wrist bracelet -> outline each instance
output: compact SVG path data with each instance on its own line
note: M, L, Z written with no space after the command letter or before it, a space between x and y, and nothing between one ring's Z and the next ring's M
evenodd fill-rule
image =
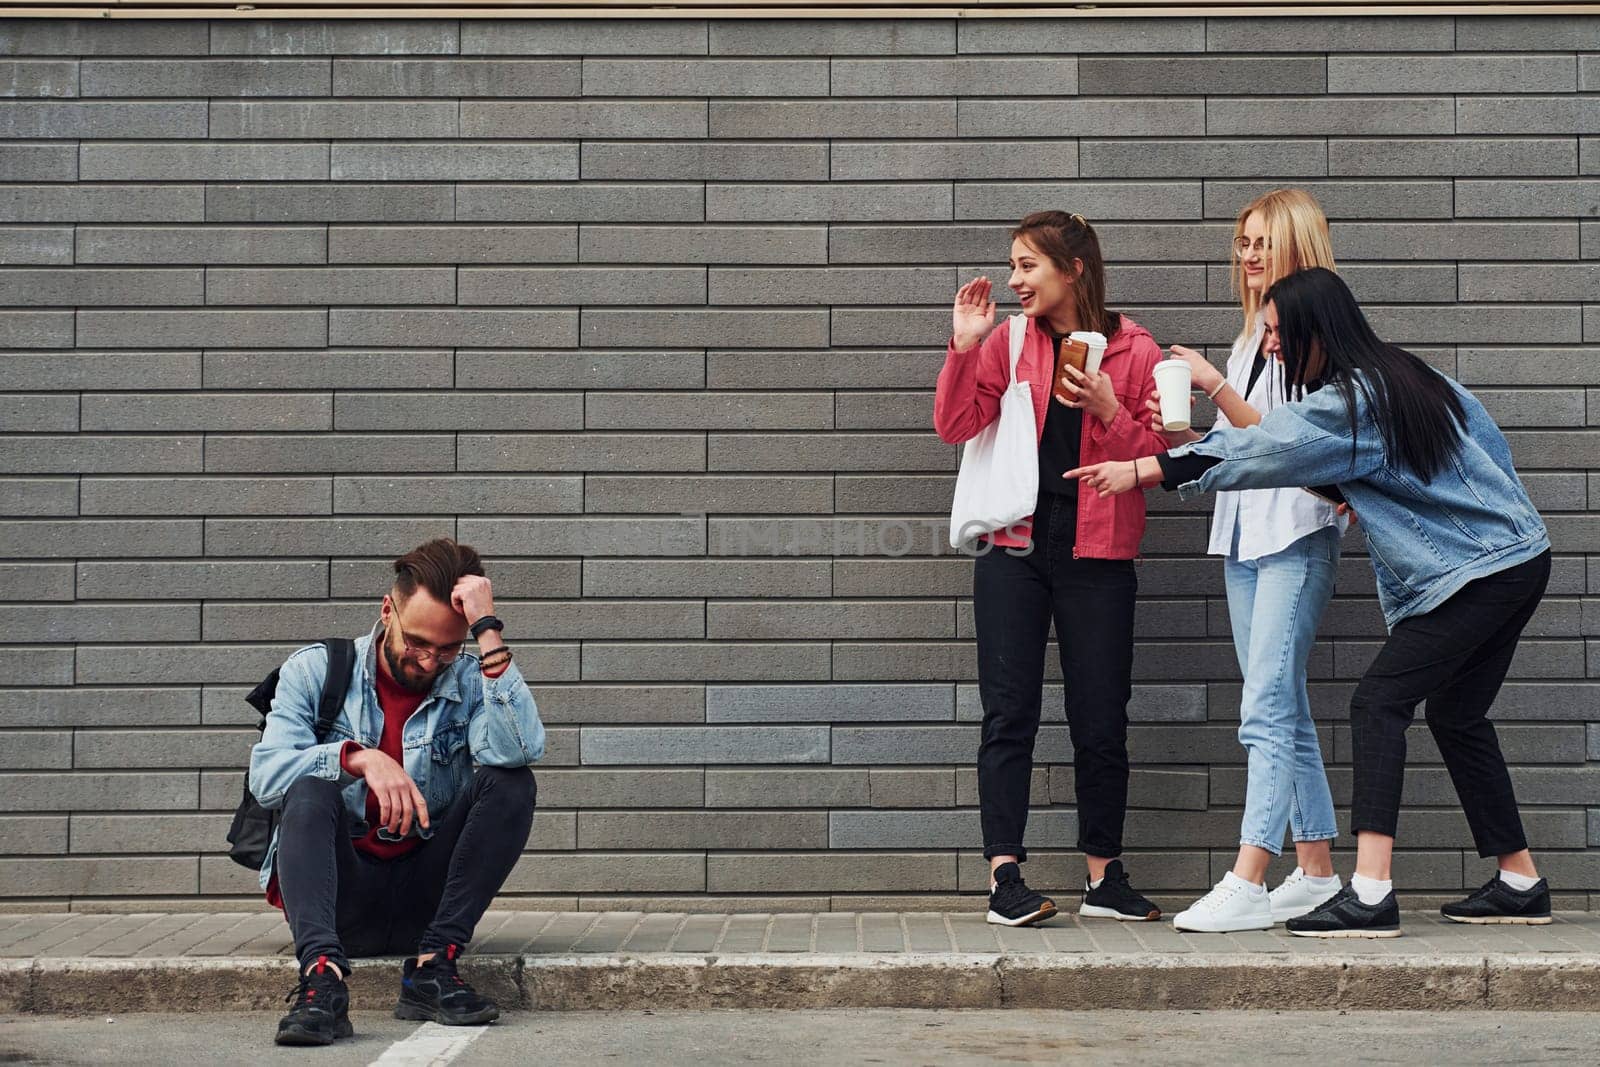
M499 666L505 663L509 663L513 657L511 649L507 646L502 646L480 658L480 669L487 669L493 666ZM503 660L499 659L503 654Z
M505 627L504 622L492 614L483 616L470 626L469 631L472 637L476 640L487 630L494 630L502 633Z
M1214 390L1206 394L1208 400L1214 400L1217 395L1229 384L1225 378Z

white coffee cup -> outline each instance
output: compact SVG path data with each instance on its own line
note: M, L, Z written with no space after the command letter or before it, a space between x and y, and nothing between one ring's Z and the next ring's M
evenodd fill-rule
M1189 364L1181 359L1167 359L1156 364L1153 373L1160 396L1160 401L1163 429L1170 433L1189 429L1191 424L1190 407L1191 373Z
M1085 343L1088 348L1088 352L1084 368L1086 374L1093 374L1098 372L1103 357L1107 346L1107 340L1100 332L1078 331L1070 334L1068 338Z

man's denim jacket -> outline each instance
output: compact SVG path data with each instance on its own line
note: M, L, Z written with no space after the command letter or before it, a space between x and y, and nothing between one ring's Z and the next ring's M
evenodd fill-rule
M1174 459L1191 454L1223 459L1199 478L1178 487L1183 500L1210 491L1337 484L1359 518L1375 574L1379 600L1388 626L1438 607L1469 582L1530 560L1551 547L1546 528L1515 472L1507 440L1476 398L1456 382L1445 378L1462 402L1466 418L1458 451L1430 480L1390 459L1362 388L1355 388L1358 429L1353 453L1348 412L1338 387L1328 386L1268 413L1256 427L1215 429L1198 441L1169 451Z
M473 763L501 767L522 767L537 761L544 753L545 733L533 696L514 662L493 680L482 675L477 657L465 652L439 675L427 697L402 728L403 767L426 800L431 822L440 818L470 783ZM249 772L250 790L265 809L280 809L290 786L307 775L341 783L352 836L366 836L366 782L343 771L340 755L346 741L377 748L385 720L375 692L376 655L382 626L356 641L356 669L342 707L323 743L314 740L317 707L328 664L327 648L319 643L296 650L282 666L278 686L261 740L252 749ZM271 879L277 847L276 833L259 874L263 890ZM425 839L432 834L414 823L410 832Z

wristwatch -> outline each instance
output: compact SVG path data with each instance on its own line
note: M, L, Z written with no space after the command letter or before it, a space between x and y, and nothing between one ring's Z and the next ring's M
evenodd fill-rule
M475 640L480 637L482 633L488 630L494 630L502 633L505 627L504 622L494 615L485 615L471 625L469 629L470 634Z

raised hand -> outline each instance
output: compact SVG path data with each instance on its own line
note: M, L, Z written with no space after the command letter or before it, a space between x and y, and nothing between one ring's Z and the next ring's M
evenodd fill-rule
M1170 349L1171 358L1184 360L1190 367L1192 387L1209 395L1225 380L1223 374L1210 363L1202 353L1184 346L1174 345Z
M995 302L991 299L992 283L987 277L979 277L961 287L954 300L952 323L952 336L956 351L966 351L978 345L995 326Z

